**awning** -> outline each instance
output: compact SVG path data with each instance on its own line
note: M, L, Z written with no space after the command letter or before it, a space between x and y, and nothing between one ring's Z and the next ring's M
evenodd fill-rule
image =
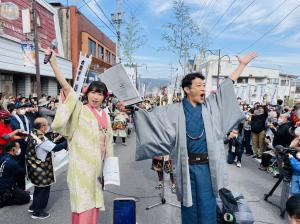
M15 72L19 72L23 73L36 74L35 67L28 67L23 66L23 54L21 48L20 43L1 37L0 38L0 70ZM68 60L57 56L57 63L59 68L66 79L72 79L72 63ZM43 62L44 58L44 52L40 51L39 57L40 61L40 72L41 76L55 77L55 76L49 64L45 65Z

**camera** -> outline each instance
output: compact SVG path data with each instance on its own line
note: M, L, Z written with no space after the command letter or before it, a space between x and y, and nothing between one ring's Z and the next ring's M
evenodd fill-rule
M297 150L293 148L289 147L286 148L280 145L279 145L275 147L276 151L276 157L278 162L278 166L280 175L282 175L284 180L288 182L291 180L293 173L293 169L290 163L289 157L288 154L290 154L294 156L296 159Z

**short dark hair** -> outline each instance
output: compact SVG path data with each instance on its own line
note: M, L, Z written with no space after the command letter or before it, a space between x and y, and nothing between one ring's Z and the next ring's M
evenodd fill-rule
M278 105L282 105L283 104L283 100L279 99L278 98L277 103Z
M286 210L289 216L292 218L300 219L300 194L297 194L293 196L288 199L286 205Z
M203 80L205 80L205 78L203 74L202 73L198 73L198 72L196 73L192 73L188 74L182 79L181 84L182 89L186 88L184 87L189 87L189 89L192 85L192 81L197 78L199 78Z
M87 90L85 94L87 98L88 93L92 91L93 91L103 94L104 97L106 98L108 94L108 90L106 86L103 82L99 81L95 81L91 82L87 89Z
M5 146L4 148L4 152L8 153L9 152L13 149L12 148L16 147L16 142L14 141L9 141Z

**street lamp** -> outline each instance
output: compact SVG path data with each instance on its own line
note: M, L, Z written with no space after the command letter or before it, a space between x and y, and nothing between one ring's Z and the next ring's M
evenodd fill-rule
M217 86L219 85L219 81L221 69L221 59L225 57L228 57L229 61L230 64L231 61L229 55L225 55L221 56L221 49L217 49L219 50L213 50L215 51L210 50L206 50L204 53L204 55L208 52L209 52L213 55L218 56L218 65L217 80Z
M3 17L9 20L14 20L19 18L19 9L17 5L11 2L5 2L1 3L0 1L0 17Z

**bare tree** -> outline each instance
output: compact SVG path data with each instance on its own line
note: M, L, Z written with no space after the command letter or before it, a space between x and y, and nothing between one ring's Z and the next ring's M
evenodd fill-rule
M146 43L147 39L144 30L135 14L131 13L128 20L127 21L125 27L125 31L123 34L122 38L123 56L124 59L127 64L132 65L134 61L134 54L136 50L143 46Z
M165 24L164 26L165 30L162 35L162 40L166 41L166 46L161 49L166 50L171 52L178 56L178 62L185 74L185 69L187 62L188 58L190 57L192 52L195 53L203 52L207 45L207 33L205 30L201 29L199 25L195 22L191 16L189 7L185 4L183 0L177 0L173 2L173 12L175 17L174 22Z

